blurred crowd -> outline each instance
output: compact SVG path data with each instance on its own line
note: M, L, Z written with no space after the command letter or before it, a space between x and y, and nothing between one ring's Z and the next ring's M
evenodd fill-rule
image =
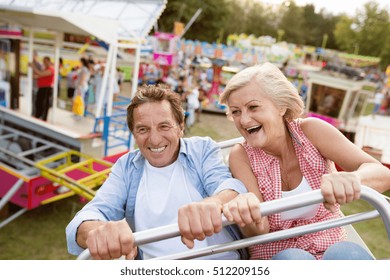
M186 129L189 130L195 123L200 121L201 112L207 101L206 95L210 89L212 80L212 72L208 70L193 64L191 60L186 60L176 67L165 68L155 63L141 63L138 79L138 86L147 85L164 84L170 88L179 95L183 103L183 106L186 112Z

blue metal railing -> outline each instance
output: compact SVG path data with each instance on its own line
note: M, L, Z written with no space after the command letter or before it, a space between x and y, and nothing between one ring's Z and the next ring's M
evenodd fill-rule
M126 97L120 96L115 97L118 101L113 102L113 111L111 116L107 116L105 108L104 111L104 116L97 118L95 118L94 133L102 132L102 140L104 141L104 156L108 156L108 150L117 147L124 146L129 150L131 146L131 141L132 135L128 128L127 123L127 107L131 100L131 99ZM100 126L103 125L102 131L101 132Z

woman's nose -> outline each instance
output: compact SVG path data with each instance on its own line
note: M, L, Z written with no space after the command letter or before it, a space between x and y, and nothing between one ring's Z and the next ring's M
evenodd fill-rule
M251 120L251 118L249 114L245 112L242 112L240 116L240 124L244 126L248 124Z

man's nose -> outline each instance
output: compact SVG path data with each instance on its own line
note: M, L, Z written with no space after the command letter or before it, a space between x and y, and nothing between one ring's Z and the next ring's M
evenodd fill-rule
M157 129L153 128L150 130L149 139L149 140L152 145L156 145L160 143L161 139L161 134Z

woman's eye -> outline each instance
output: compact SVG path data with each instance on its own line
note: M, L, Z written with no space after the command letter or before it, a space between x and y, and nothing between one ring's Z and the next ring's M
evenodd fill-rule
M233 110L231 113L232 116L238 116L240 113L240 111L238 110Z
M249 105L249 110L254 110L259 106L255 105L251 105L250 107Z

